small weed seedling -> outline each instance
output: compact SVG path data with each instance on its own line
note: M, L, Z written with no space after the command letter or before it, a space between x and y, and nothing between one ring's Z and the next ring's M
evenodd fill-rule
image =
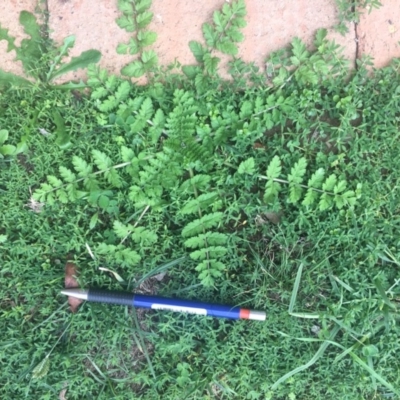
M78 57L74 57L67 63L62 63L62 59L68 56L68 52L73 46L75 42L75 36L70 36L65 39L63 45L59 48L55 48L52 42L47 38L43 37L43 31L49 28L39 25L36 18L33 14L26 11L21 11L19 20L24 29L25 33L31 37L28 39L23 39L19 47L15 45L15 38L9 35L7 29L0 27L0 40L4 40L8 42L7 52L15 51L17 56L16 60L21 61L25 74L30 78L34 78L33 82L23 77L7 72L0 70L0 87L11 85L22 88L31 87L38 84L48 86L57 78L67 73L81 68L85 68L92 63L96 63L100 60L101 54L98 50L90 50L82 52ZM63 89L86 88L85 84L82 82L78 84L70 83L53 87Z

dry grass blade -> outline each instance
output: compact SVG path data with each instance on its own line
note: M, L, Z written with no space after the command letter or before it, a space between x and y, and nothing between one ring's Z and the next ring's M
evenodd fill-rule
M132 308L132 313L136 328L138 335L138 339L139 343L136 344L138 344L138 348L143 352L146 358L149 368L154 379L156 379L156 375L147 349L146 344L144 340L142 332L135 308ZM137 340L134 334L135 340L136 342Z

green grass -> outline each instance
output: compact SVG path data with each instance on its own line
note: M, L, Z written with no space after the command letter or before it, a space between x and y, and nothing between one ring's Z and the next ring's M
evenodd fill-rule
M368 60L359 61L357 70L350 74L336 46L325 39L324 30L316 34L316 51L308 51L300 40L267 58L268 78L253 65L234 58L230 66L233 82L226 82L219 77L212 47L219 24L228 30L230 9L206 29L206 46L191 41L199 65L184 68L184 76L146 67L150 83L142 88L90 66L89 71L89 93L80 95L36 84L27 89L3 88L0 92L0 128L8 131L7 143L20 152L0 159L0 317L0 398L5 399L54 399L64 393L67 399L375 399L399 398L400 376L397 366L399 346L399 187L400 62L396 60L387 68L367 73ZM157 292L162 295L239 305L267 311L267 322L218 320L200 316L138 310L85 302L75 314L70 313L66 299L59 294L64 285L64 266L69 258L79 267L79 285ZM319 185L311 177L321 168L336 182L330 186L322 180ZM219 51L237 51L222 35L217 35ZM318 189L315 203L303 202L309 187ZM241 27L243 10L239 4L235 15ZM168 273L160 282L152 276L162 272ZM218 239L218 250L210 245L210 237ZM123 278L103 271L99 267L110 269ZM33 200L41 212L31 210ZM279 194L270 190L279 183Z
M121 288L113 278L97 270L100 265L116 270L132 289L136 280L168 261L188 254L182 247L175 247L176 239L172 232L164 237L170 244L157 247L136 266L122 267L91 258L84 244L94 245L100 241L116 242L111 230L116 213L88 205L84 200L63 204L46 205L39 214L26 207L32 192L50 174L58 175L58 165L69 165L73 155L87 156L91 148L116 149L123 132L114 125L98 126L99 113L91 100L84 97L78 101L71 94L49 91L44 95L28 91L3 91L1 125L9 129L11 142L16 145L21 134L29 133L29 149L18 157L1 159L1 234L8 237L0 244L2 255L1 282L2 343L1 348L1 398L54 398L65 386L69 399L92 398L249 398L350 399L385 398L400 385L395 356L398 350L398 219L397 188L399 180L397 156L399 150L398 63L391 67L377 71L368 80L362 68L349 82L332 81L301 91L289 86L283 95L293 97L293 90L297 90L296 104L289 112L295 116L303 113L299 105L306 90L322 94L318 110L341 121L329 124L316 117L305 118L298 127L285 125L264 139L262 131L256 140L266 147L258 153L251 147L251 138L237 149L228 147L231 165L251 156L267 160L271 153L291 157L309 152L333 166L338 175L346 174L349 184L363 182L363 194L354 208L324 212L307 210L280 202L283 214L279 223L256 224L254 218L265 209L250 192L231 189L236 195L226 212L238 216L237 223L232 218L226 228L235 251L227 260L223 274L212 287L201 286L191 263L186 261L168 268L168 279L158 285L161 294L246 305L267 311L267 322L232 322L201 317L154 312L141 315L137 323L132 310L96 304L84 304L77 314L72 315L59 291L63 286L63 269L68 254L72 254L80 270L80 284ZM65 125L70 129L72 146L62 150L56 143L56 135L44 136L32 126L32 115L36 116L36 126L54 132L53 107L61 107ZM240 105L240 99L256 97L263 89L254 88L242 93L225 90L212 93L216 105L228 98ZM359 116L354 124L348 118L349 109L337 109L330 90L342 95L349 93ZM318 141L307 141L304 132L308 125L308 130L323 129L339 149L325 151ZM42 378L34 378L34 369L49 353L50 369ZM169 220L169 214L153 215L149 212L147 222L156 226ZM122 197L118 212L126 216L129 210ZM167 110L172 89L166 85L164 95ZM90 229L90 220L97 211L100 223ZM299 371L280 384L280 379L292 371ZM352 139L339 144L344 134ZM291 150L287 144L298 141Z

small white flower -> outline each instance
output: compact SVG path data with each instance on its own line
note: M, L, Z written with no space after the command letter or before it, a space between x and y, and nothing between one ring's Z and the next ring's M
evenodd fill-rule
M44 136L49 136L52 134L46 130L47 129L42 128L38 128L39 132Z
M26 205L28 207L34 212L36 213L40 213L41 212L43 207L46 204L35 200L32 196L29 201Z

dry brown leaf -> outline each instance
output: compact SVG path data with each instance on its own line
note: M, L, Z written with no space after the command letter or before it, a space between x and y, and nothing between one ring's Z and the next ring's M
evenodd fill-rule
M264 145L259 142L255 142L253 145L254 150L255 149L259 149L264 150L267 148Z
M282 216L284 214L280 211L278 212L266 212L262 214L257 215L255 218L255 224L258 225L263 225L267 223L268 221L274 224L279 224Z
M280 210L279 212L265 212L264 215L270 222L274 224L278 224L280 221L283 214Z
M63 389L60 391L59 396L59 400L67 400L66 395L67 390L68 382L64 382Z
M67 389L62 389L60 393L59 394L59 400L67 400L65 396L66 395Z
M68 260L65 266L65 288L75 288L79 287L79 285L76 279L76 277L78 274L77 268L75 264ZM69 302L71 312L75 313L76 312L78 307L83 301L83 300L72 297L68 297L68 304Z

